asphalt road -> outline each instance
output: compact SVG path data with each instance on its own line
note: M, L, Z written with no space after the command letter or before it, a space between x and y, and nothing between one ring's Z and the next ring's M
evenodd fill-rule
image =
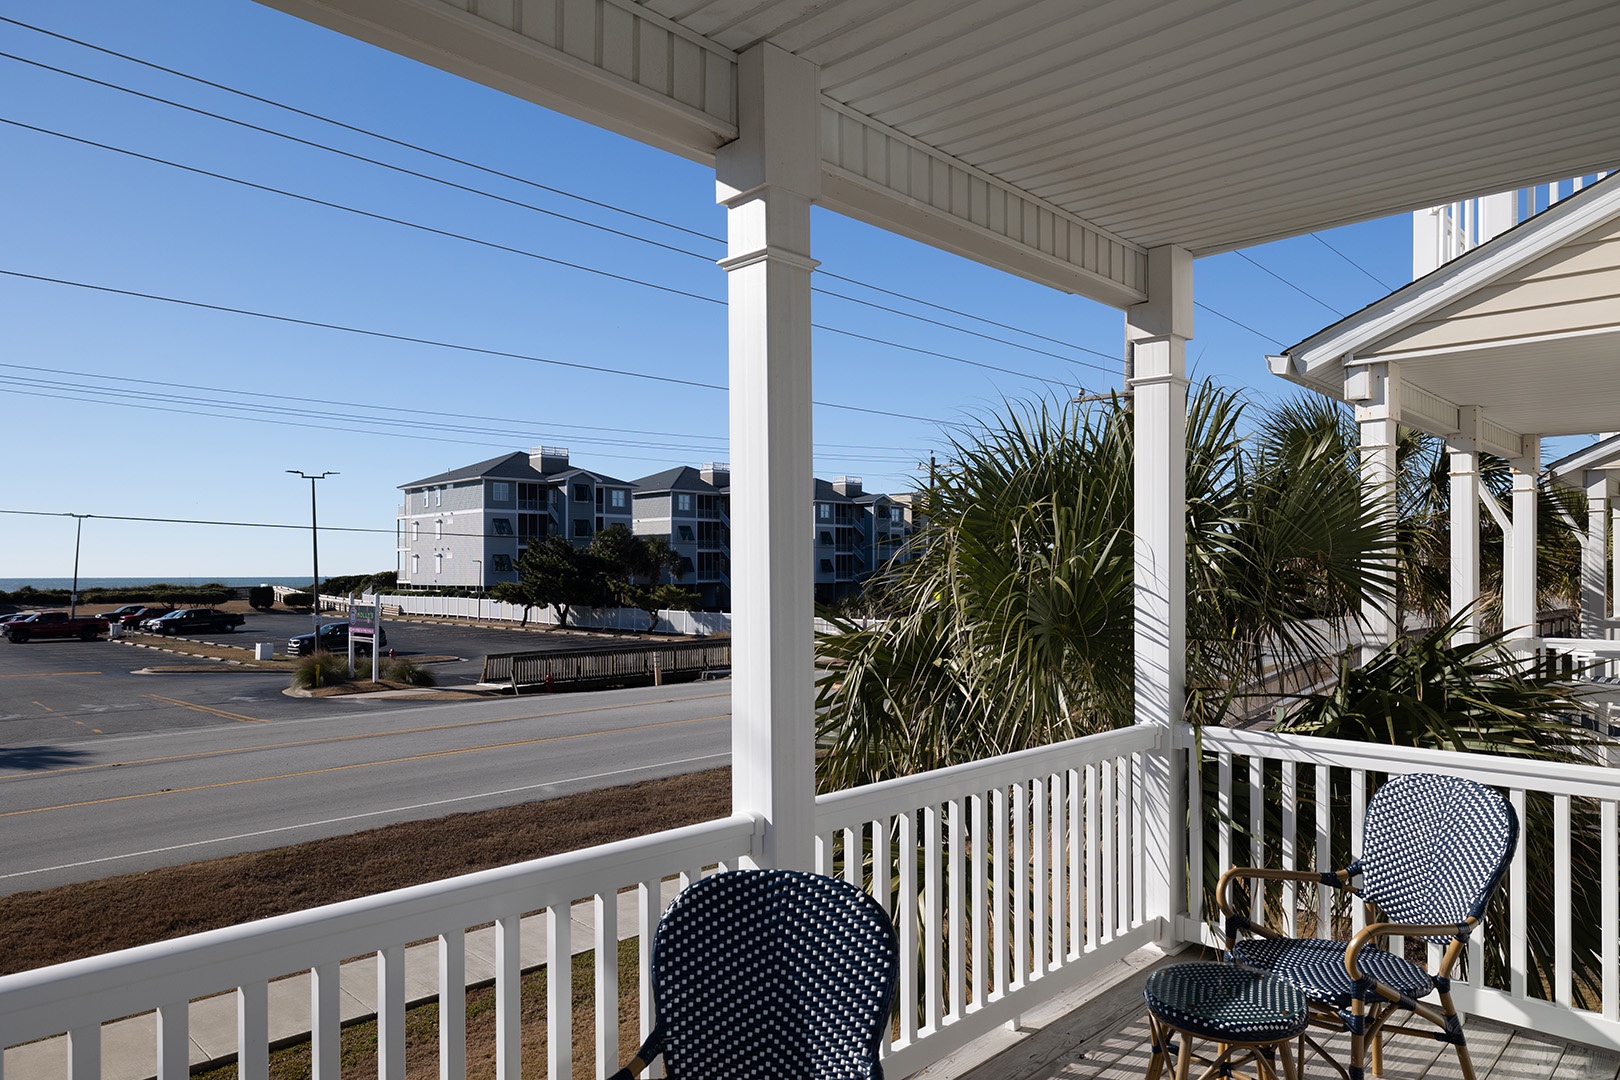
M113 641L84 642L76 641L32 641L20 646L0 640L0 759L29 747L47 748L63 739L91 735L116 735L295 719L308 716L312 703L283 696L287 675L258 673L221 664L211 666L211 674L134 674L144 668L188 663L185 658ZM399 657L440 657L427 665L441 686L471 685L480 679L485 654L567 648L601 640L562 632L491 629L443 624L391 621L385 624L390 645ZM269 640L280 652L289 636L310 631L309 616L277 612L251 614L242 630L215 638L221 643L242 646Z
M439 704L356 699L280 699L283 676L266 686L261 676L189 676L188 698L214 695L224 702L213 712L176 708L194 723L113 733L115 722L140 727L136 711L65 711L54 718L53 738L10 740L0 746L0 835L4 835L0 895L351 832L388 823L487 808L722 765L729 761L730 685L725 682ZM0 672L0 686L27 684L46 697L97 675L71 673L113 666L99 662L119 645L61 648L64 670L53 674ZM262 693L297 707L297 715L276 712ZM43 665L44 648L28 654L28 667ZM161 694L168 681L148 682ZM0 722L9 733L16 718Z

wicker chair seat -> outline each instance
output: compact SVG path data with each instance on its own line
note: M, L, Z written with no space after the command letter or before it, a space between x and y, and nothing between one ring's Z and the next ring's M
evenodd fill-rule
M1233 960L1241 966L1274 974L1300 988L1311 1000L1339 1009L1348 1008L1355 994L1355 985L1348 975L1345 964L1346 942L1318 939L1257 938L1234 942L1231 951ZM1379 982L1414 999L1422 998L1434 989L1434 980L1424 969L1381 948L1371 947L1362 950L1358 958L1361 969Z

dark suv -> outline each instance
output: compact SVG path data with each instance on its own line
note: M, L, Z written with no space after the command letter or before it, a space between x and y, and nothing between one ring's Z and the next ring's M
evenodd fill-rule
M349 637L349 622L324 623L320 628L319 650L334 653L347 653ZM308 655L314 651L312 645L315 635L310 633L289 637L285 654L292 656ZM371 652L371 642L368 637L356 635L356 652L364 654ZM379 645L385 647L388 643L386 629L379 629Z

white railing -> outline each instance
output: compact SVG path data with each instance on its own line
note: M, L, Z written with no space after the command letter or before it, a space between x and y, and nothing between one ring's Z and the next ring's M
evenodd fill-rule
M1154 728L1134 727L824 796L816 800L817 869L868 889L894 915L900 939L901 965L896 1024L887 1038L885 1072L898 1078L924 1067L1154 940L1160 925L1145 909L1146 848L1141 795L1144 757L1159 746Z
M1523 822L1521 840L1504 883L1506 924L1489 920L1471 944L1466 980L1453 983L1456 1002L1469 1013L1596 1045L1620 1047L1620 769L1221 729L1203 729L1188 752L1189 845L1190 915L1182 931L1184 939L1221 945L1197 886L1234 863L1301 869L1340 868L1359 852L1360 828L1368 798L1385 776L1423 771L1461 775L1503 791ZM1291 933L1301 922L1328 925L1330 891L1289 885L1271 894L1276 912ZM1487 972L1484 939L1505 942L1505 968ZM1357 902L1349 913L1353 929L1365 926L1365 913ZM1532 967L1531 936L1537 938L1544 967ZM1345 796L1347 807L1316 796L1321 791Z
M404 1076L406 986L403 954L411 942L437 939L441 1077L465 1076L467 929L493 922L497 1073L504 1078L520 1077L520 991L523 968L520 921L525 914L544 911L549 1080L572 1077L572 932L575 911L583 897L593 913L597 1077L609 1076L634 1047L619 1046L619 893L633 888L640 947L642 1036L650 1027L649 953L652 929L662 911L665 879L694 880L708 867L734 867L751 855L757 829L752 817L734 817L90 958L0 978L0 1049L64 1033L67 1038L67 1080L100 1080L101 1024L156 1009L157 1026L152 1073L162 1080L187 1080L190 1002L222 992L235 992L240 1078L262 1080L267 1075L270 1001L276 996L279 1010L297 1005L280 1000L274 981L291 974L309 973L313 1080L339 1080L340 965L344 958L370 954L376 957L379 1078L398 1080Z
M1069 989L1141 946L1164 939L1221 944L1205 910L1202 884L1235 862L1308 868L1344 865L1355 852L1367 800L1386 775L1424 770L1467 776L1503 790L1528 826L1504 887L1506 919L1487 926L1506 962L1487 971L1482 941L1475 944L1457 1002L1470 1013L1620 1049L1620 770L1221 729L1178 729L1175 744L1187 765L1188 901L1181 912L1152 910L1150 887L1163 856L1151 849L1145 778L1162 766L1163 729L1140 726L818 797L814 817L817 869L868 888L895 918L902 944L897 1019L883 1047L889 1075L906 1076ZM285 974L307 973L315 1080L337 1080L338 974L344 957L375 956L381 1078L403 1077L406 945L432 940L438 951L441 1077L465 1076L463 1023L468 928L492 923L499 1077L518 1077L522 916L540 910L547 957L567 957L575 922L593 921L596 1076L605 1078L633 1048L618 1044L619 938L639 937L642 1031L651 1022L648 947L668 889L712 868L747 864L758 838L754 819L737 817L0 978L0 1048L67 1033L67 1080L97 1080L102 1023L158 1010L152 1076L185 1080L189 1002L234 991L241 1080L264 1080L270 1012L288 1008ZM549 963L546 991L550 1080L571 1077L571 964ZM1290 931L1340 918L1362 925L1363 911L1335 912L1306 885L1276 890L1274 909Z

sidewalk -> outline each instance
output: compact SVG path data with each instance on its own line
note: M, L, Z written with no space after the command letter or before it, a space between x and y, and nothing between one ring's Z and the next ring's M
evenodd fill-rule
M151 1013L103 1025L101 1080L152 1080L156 1074L156 1015ZM189 1029L191 1066L214 1065L234 1058L237 1050L237 1011L235 994L225 993L191 1003ZM272 1047L307 1036L310 1031L310 975L305 972L269 984L269 1034ZM5 1050L1 1074L8 1080L58 1080L67 1074L67 1039L61 1036ZM340 977L340 1013L344 1024L376 1015L376 957L372 956L343 964ZM407 1006L436 999L438 992L437 941L407 948L405 977ZM493 982L495 970L493 926L465 934L465 970L468 987ZM524 919L520 933L521 966L525 973L546 963L544 914ZM594 949L594 903L586 901L572 907L572 952L576 954ZM618 894L619 940L635 937L638 931L638 891ZM679 879L664 882L662 902L666 907L679 890Z

